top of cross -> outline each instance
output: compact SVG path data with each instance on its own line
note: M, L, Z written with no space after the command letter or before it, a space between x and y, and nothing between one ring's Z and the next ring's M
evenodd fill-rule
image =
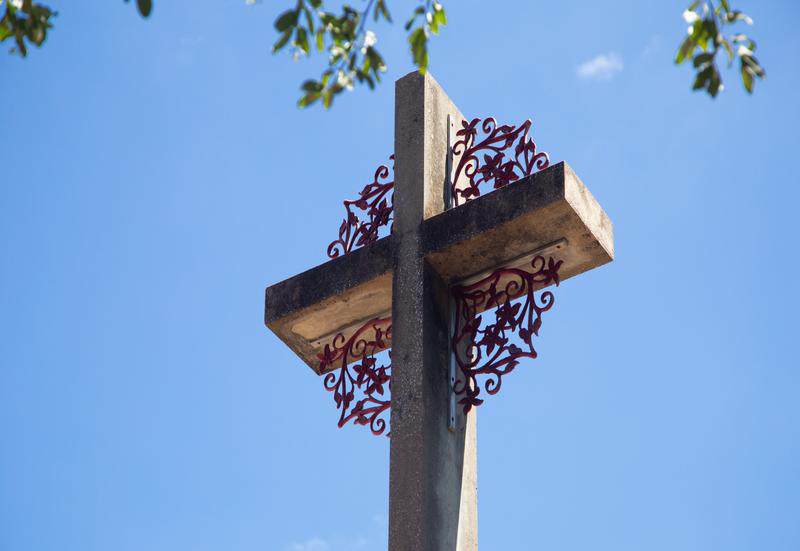
M369 378L382 395L387 372L365 367L368 355L392 347L393 333L393 290L403 286L393 273L404 263L424 260L444 287L465 284L485 295L489 287L517 286L514 292L496 292L493 299L472 300L471 316L613 260L612 223L566 162L551 164L547 154L539 150L530 135L530 119L517 126L499 124L492 118L465 119L431 77L413 73L399 81L395 132L394 179L389 165L381 165L356 199L344 201L346 216L334 241L327 248L330 261L266 289L265 323L318 374L363 359L356 387ZM340 424L346 422L342 382L326 377L326 387L334 391L342 413ZM477 387L467 392L461 381L467 408L480 402ZM539 270L540 278L519 278L518 268ZM495 372L497 387L504 372L489 361L482 369ZM541 311L537 310L536 320L530 319L531 329L522 329L523 336L541 325ZM505 337L484 335L483 340L490 339L512 348ZM499 362L513 369L518 353ZM541 255L551 255L550 265L537 263ZM505 270L503 277L488 277L501 268ZM412 233L414 237L403 246L403 235ZM472 328L471 340L478 337L477 327ZM536 357L532 345L527 357Z

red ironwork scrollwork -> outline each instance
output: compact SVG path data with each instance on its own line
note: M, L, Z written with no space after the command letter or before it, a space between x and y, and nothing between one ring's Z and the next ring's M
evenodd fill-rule
M390 408L391 364L380 365L374 356L376 352L384 350L391 339L391 318L373 319L366 323L347 339L340 333L336 336L331 344L326 344L322 353L318 354L320 373L324 373L324 388L333 393L337 408L341 410L338 426L342 427L351 420L360 425L368 425L374 435L380 435L386 430L387 422L381 415Z
M394 181L382 181L388 178L390 170L387 166L381 164L376 171L372 182L366 185L355 200L344 200L344 204L347 214L339 229L339 238L330 243L327 249L328 257L333 258L350 253L352 249L377 241L380 227L390 224L393 207L391 197L387 197L394 187ZM354 212L353 208L363 211L367 217L362 219ZM390 160L394 161L394 155L390 155Z
M549 155L544 152L537 152L535 141L528 135L532 124L530 118L519 126L505 125L498 126L494 118L490 117L484 120L481 127L485 136L481 141L477 141L479 118L475 118L470 122L462 121L462 128L455 134L461 138L453 145L453 153L460 156L455 172L451 191L455 206L479 196L481 185L493 180L495 190L533 173L535 169L543 169L549 166ZM507 155L505 151L514 144L513 156ZM458 179L463 176L469 184L465 185ZM483 152L483 164L478 156Z
M479 396L481 391L478 377L487 376L482 386L492 396L500 390L502 378L514 369L522 358L536 359L537 353L532 342L533 336L538 336L542 321L542 314L553 306L554 296L551 291L545 291L536 296L535 291L553 283L558 286L560 281L558 271L562 262L536 255L530 263L531 271L519 268L501 268L479 281L466 285L455 285L451 290L455 305L455 319L454 332L451 342L452 352L463 376L456 379L453 390L456 395L464 395L459 401L465 413L484 402ZM512 342L511 337L515 333L522 347ZM491 315L490 310L494 310L494 323L489 323Z

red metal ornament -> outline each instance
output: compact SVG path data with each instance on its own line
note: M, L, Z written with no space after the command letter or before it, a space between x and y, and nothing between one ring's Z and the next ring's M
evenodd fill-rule
M389 224L393 209L392 198L388 194L393 190L394 182L380 181L388 178L390 169L386 165L382 165L376 170L373 181L365 186L357 200L345 200L343 203L347 212L347 216L340 226L338 239L330 243L327 249L328 257L333 258L347 254L355 248L374 242L378 239L380 228ZM361 219L352 208L365 212L367 218ZM390 160L394 161L394 155L390 155Z
M387 422L381 415L390 408L391 364L379 365L374 356L376 350L383 350L391 339L392 319L388 318L374 319L366 323L347 340L341 333L336 336L331 344L326 344L323 353L319 354L319 373L329 371L324 377L324 388L333 393L337 408L341 410L338 426L342 427L351 420L360 425L368 425L374 435L380 435L386 430Z
M533 336L538 336L542 321L541 315L553 306L554 296L551 291L544 291L537 297L534 292L552 283L558 286L560 282L558 272L562 262L536 255L530 263L531 271L519 268L501 268L479 281L466 285L454 285L451 290L455 305L454 333L451 340L452 352L463 377L457 378L453 390L456 395L464 395L459 401L465 413L484 402L479 396L481 391L478 377L487 376L483 385L488 394L495 395L500 389L503 376L513 371L522 358L536 359L537 353L532 342ZM515 333L523 344L522 348L511 342L510 337ZM489 322L491 308L495 310L493 324Z
M494 190L533 173L535 169L541 170L550 165L548 153L536 151L536 144L528 134L532 124L530 118L517 127L510 125L498 126L494 118L490 117L484 120L481 126L486 136L481 141L477 141L479 118L475 118L470 122L462 121L462 127L456 135L462 137L453 145L453 153L460 156L453 180L451 191L455 206L477 197L481 194L480 185L494 180ZM469 185L457 188L461 175L467 178ZM513 157L504 152L514 144ZM478 156L483 152L483 164Z

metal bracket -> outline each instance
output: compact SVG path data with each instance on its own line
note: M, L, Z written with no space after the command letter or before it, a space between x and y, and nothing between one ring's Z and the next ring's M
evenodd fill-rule
M452 349L452 339L455 332L455 302L453 298L452 293L448 292L449 323L448 324L448 341L449 345L448 362L448 409L448 429L453 433L456 429L456 403L457 398L454 389L457 373L457 363L455 353Z
M443 193L443 198L444 210L450 210L454 205L454 199L452 191L453 184L452 179L453 162L452 131L454 123L450 114L447 114L447 129L446 136L447 150L445 162L445 177Z

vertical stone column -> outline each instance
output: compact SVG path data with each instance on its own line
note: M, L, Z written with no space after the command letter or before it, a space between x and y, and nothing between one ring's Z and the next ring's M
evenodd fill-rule
M422 258L420 222L445 210L445 184L448 180L448 124L455 126L463 117L432 77L414 72L397 81L395 111L395 176L393 236L396 241L393 283L393 329L389 515L389 551L473 551L477 549L477 520L475 419L467 419L459 412L455 430L448 430L449 406L448 356L449 352L447 287Z

